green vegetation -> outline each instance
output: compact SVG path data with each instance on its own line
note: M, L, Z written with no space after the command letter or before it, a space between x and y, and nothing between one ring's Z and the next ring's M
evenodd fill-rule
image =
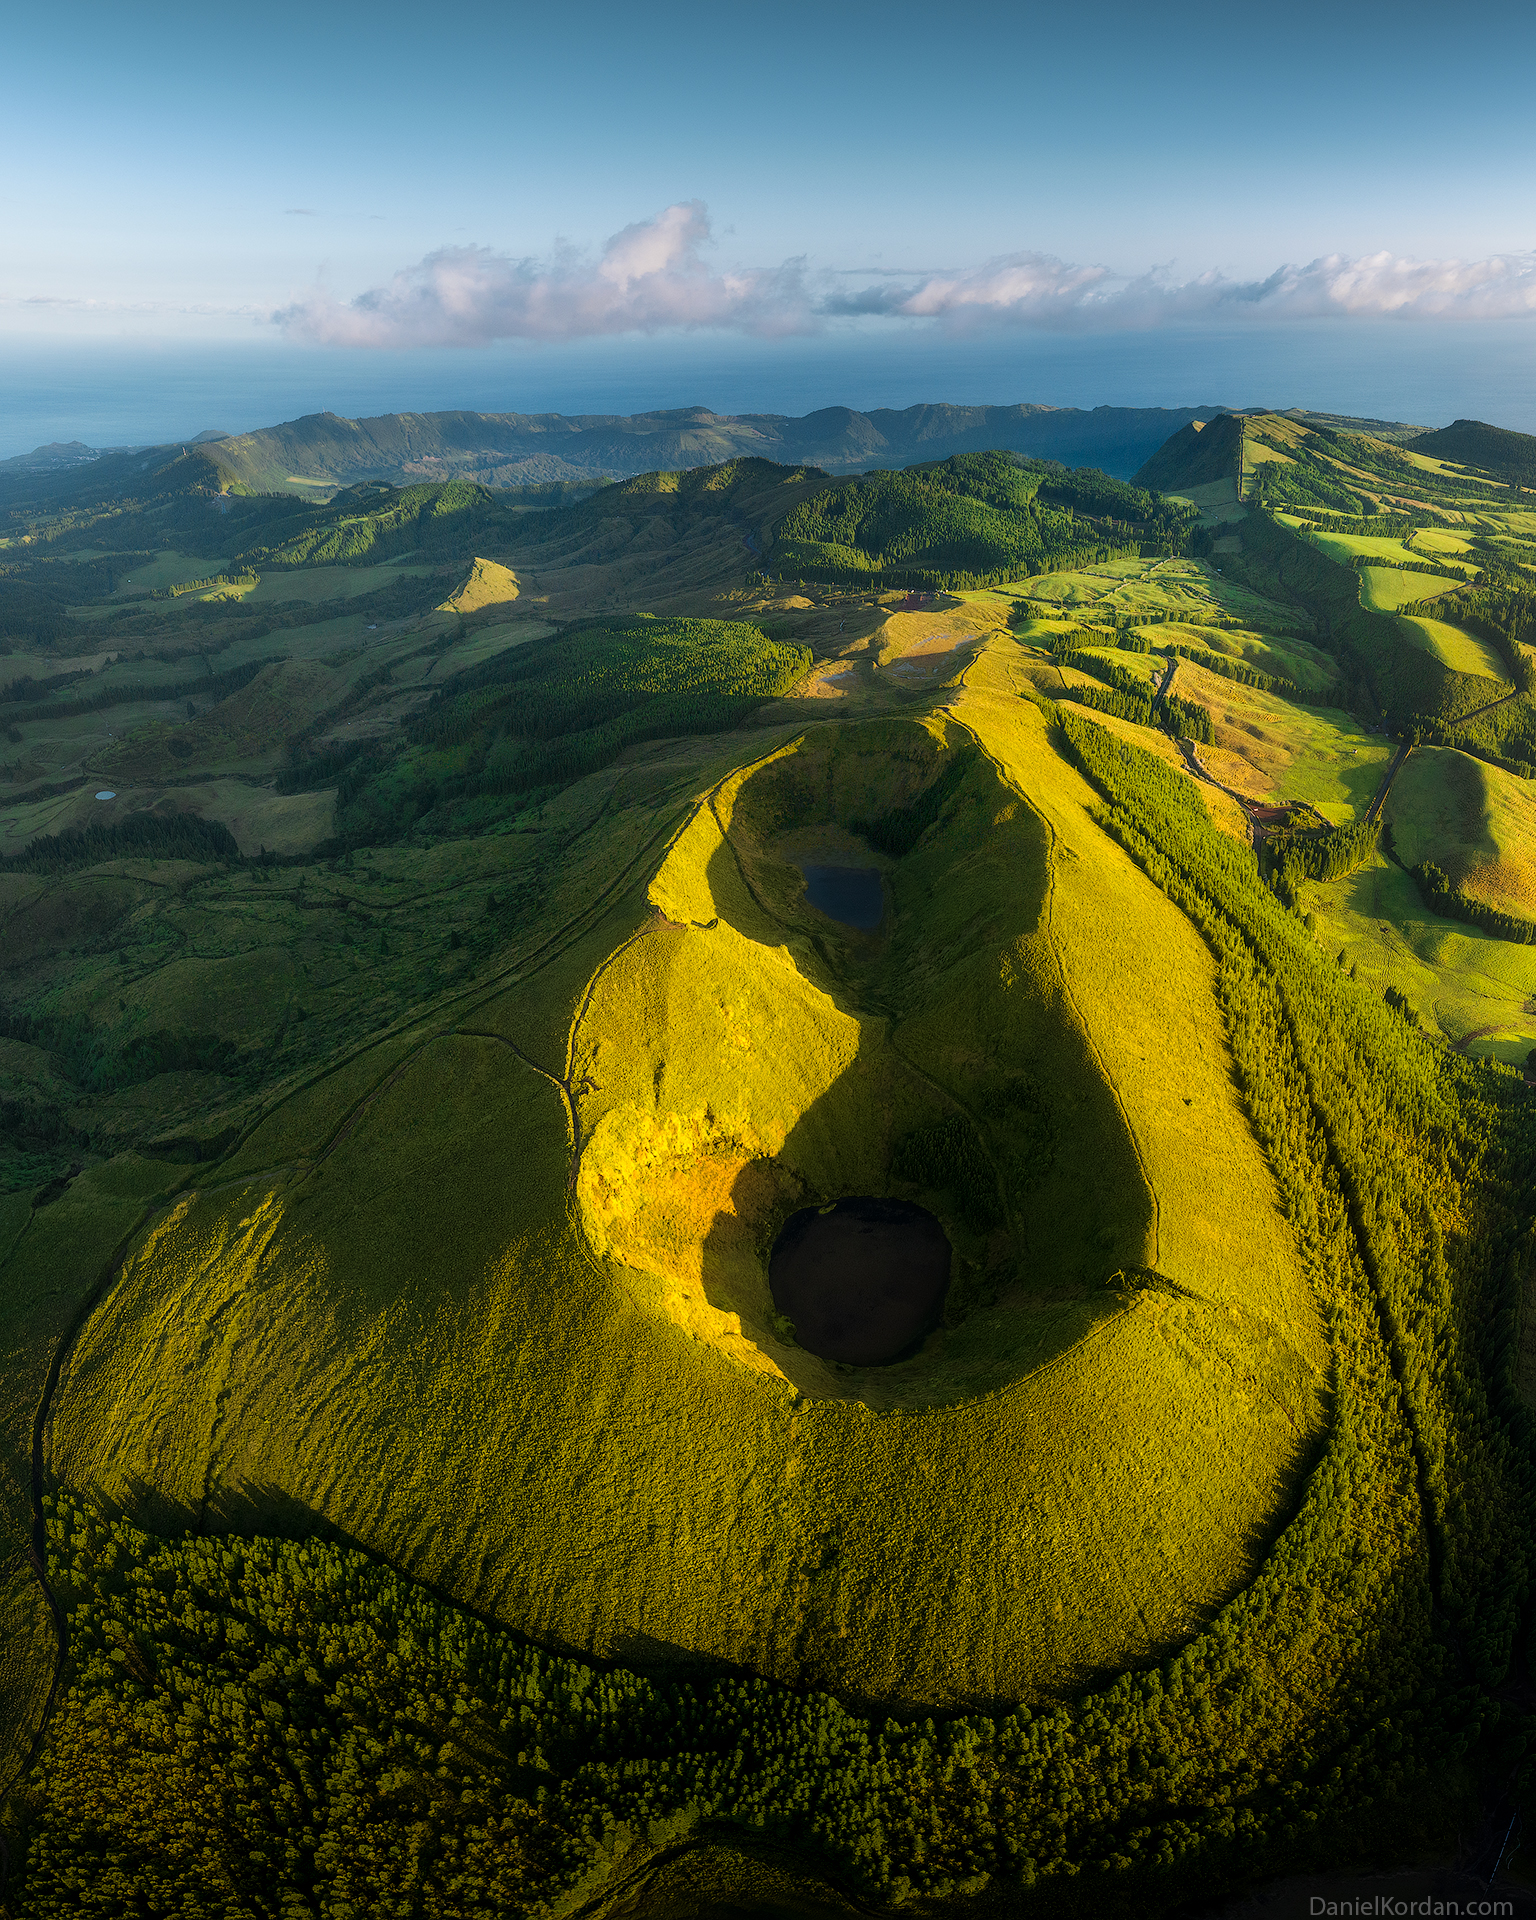
M1143 693L1121 690L1116 688L1084 687L1069 690L1065 697L1075 700L1097 711L1107 713L1139 725L1153 725L1158 713L1154 702Z
M1462 419L1443 429L1422 435L1406 443L1415 453L1465 466L1502 479L1521 489L1536 487L1536 437Z
M1211 506L996 452L844 481L755 459L540 495L365 481L325 502L244 492L226 442L0 487L17 632L4 642L0 1001L0 1726L8 1912L478 1915L645 1910L688 1882L745 1908L1162 1914L1278 1873L1451 1847L1531 1786L1523 1660L1536 1555L1536 1350L1523 1337L1536 1179L1536 1113L1519 1070L1536 1038L1536 785L1536 710L1524 689L1526 527L1506 494L1353 421L1221 415L1151 463ZM841 1366L798 1346L767 1285L771 1249L790 1215L858 1194L913 1201L938 1217L953 1251L943 1322L890 1366ZM808 904L812 866L875 868L886 914L860 932ZM1401 617L1371 605L1377 573L1433 603ZM1441 653L1411 644L1407 616L1447 626ZM388 424L337 423L337 459Z
M299 766L289 778L338 778L338 837L354 846L397 837L420 819L434 825L436 814L465 801L558 789L608 766L628 748L658 738L719 732L735 727L761 704L786 692L813 664L810 651L770 640L755 626L717 621L646 621L634 626L600 627L532 643L449 679L408 724L406 749L383 764L374 754L331 753L320 776Z
M1295 904L1302 879L1331 880L1354 871L1376 856L1381 829L1379 820L1362 819L1347 826L1308 832L1291 830L1267 836L1262 847L1261 868L1271 880L1280 898L1288 904Z
M212 1541L175 1546L56 1507L54 1574L79 1623L66 1698L35 1789L29 1828L42 1898L68 1858L169 1862L169 1884L339 1891L365 1870L372 1891L405 1898L429 1873L421 1852L398 1846L404 1811L429 1820L440 1911L588 1885L706 1823L802 1848L868 1897L1051 1882L1101 1862L1144 1902L1322 1854L1431 1782L1472 1741L1486 1689L1497 1684L1514 1618L1495 1571L1516 1547L1518 1472L1500 1419L1479 1395L1473 1334L1510 1218L1484 1139L1510 1109L1504 1087L1430 1051L1395 1016L1319 965L1303 932L1261 886L1251 857L1213 833L1186 782L1080 721L1064 721L1072 749L1095 778L1111 826L1191 909L1225 958L1215 977L1237 1039L1238 1063L1298 1232L1324 1267L1335 1368L1334 1416L1299 1509L1240 1596L1180 1652L1080 1699L997 1715L882 1723L758 1682L650 1682L543 1659L335 1547ZM1065 823L1074 784L1044 748L1044 718L1009 701L1004 671L965 696L960 711L1008 766L1034 763L1033 804ZM1421 1196L1461 1194L1483 1165L1488 1220L1478 1255L1439 1246ZM674 922L722 844L714 826L660 886ZM610 984L615 1013L673 940L706 952L713 935L656 933L625 950L657 957ZM1114 1329L1179 1310L1178 1295L1141 1284ZM1393 1183L1357 1184L1353 1160L1388 1130ZM1080 898L1143 880L1098 852ZM759 890L769 875L744 823L730 828ZM1091 1401L1099 1446L1106 1439L1104 1355ZM1156 1344L1131 1350L1143 1407ZM644 1058L619 1064L636 1090L652 1076ZM122 1342L96 1337L89 1377ZM832 1596L851 1575L846 1526ZM750 777L725 809L733 823L749 804ZM1391 1633L1378 1631L1381 1592L1394 1595ZM1282 1687L1254 1688L1255 1670L1283 1675Z
M1427 906L1435 913L1481 927L1498 937L1526 944L1536 944L1536 922L1508 914L1454 886L1438 866L1426 861L1413 869Z
M1202 706L1171 694L1156 693L1139 677L1110 657L1073 649L1058 654L1058 663L1107 682L1107 691L1087 687L1069 690L1066 696L1092 708L1141 724L1162 723L1174 737L1214 745L1216 737L1210 716Z
M1122 551L1181 551L1194 524L1194 511L1091 470L1073 471L998 454L970 454L899 473L877 472L824 489L788 512L779 524L772 560L780 579L805 578L884 588L976 588L1053 569L1067 571Z
M1506 685L1506 665L1498 653L1471 634L1446 622L1417 615L1402 615L1400 627L1412 645L1425 649L1459 674L1487 677L1501 692ZM1382 605L1381 596L1373 589L1370 596L1372 604Z
M231 859L238 855L238 846L226 827L193 815L129 814L120 821L33 839L25 850L0 863L7 870L18 873L55 874L125 858L185 860L196 862Z

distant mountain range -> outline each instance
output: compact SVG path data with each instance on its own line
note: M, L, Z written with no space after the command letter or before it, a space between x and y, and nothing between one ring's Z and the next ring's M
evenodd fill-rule
M1041 405L981 406L929 404L864 412L834 406L797 418L768 414L720 415L699 407L626 416L448 412L384 415L355 421L327 412L238 436L205 433L178 444L201 447L230 480L255 491L289 491L313 497L364 481L400 484L465 477L496 488L626 478L650 471L694 469L749 455L838 474L945 458L957 453L1000 448L1127 477L1178 429L1226 410L1217 405L1177 408L1055 408ZM92 461L100 451L73 441L0 462L0 481L64 473ZM116 448L115 455L149 450Z
M746 455L838 473L911 464L994 447L1128 475L1176 430L1221 408L1137 409L1102 407L1090 411L1030 405L968 407L928 404L865 413L834 406L797 418L766 414L726 416L701 408L667 410L626 417L464 413L398 414L353 421L327 413L220 442L216 458L246 485L267 490L285 486L471 477L491 486L514 486L710 466Z
M147 475L173 457L200 472L203 491L286 492L317 501L361 482L399 485L463 478L494 488L586 485L653 472L695 469L749 456L838 475L944 459L956 454L1001 449L1158 485L1192 484L1188 464L1226 468L1238 416L1266 411L1215 405L1169 408L1057 408L1043 405L971 406L924 404L900 410L830 407L799 417L764 414L722 415L703 408L671 409L629 416L450 412L389 414L355 420L327 412L237 436L212 430L160 447L97 449L78 441L55 443L0 463L0 496L41 486L52 496L95 491L122 467L124 480L142 462ZM1464 421L1433 433L1411 424L1293 410L1281 416L1311 426L1363 433L1483 467L1530 485L1532 438ZM1200 434L1199 427L1227 416L1227 434Z

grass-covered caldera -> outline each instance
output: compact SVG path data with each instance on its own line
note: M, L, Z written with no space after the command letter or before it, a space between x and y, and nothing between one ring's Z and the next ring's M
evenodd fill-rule
M49 1413L49 1475L107 1498L157 1530L328 1526L545 1644L634 1661L713 1659L856 1697L936 1704L1038 1695L1171 1645L1242 1585L1288 1511L1321 1425L1325 1351L1306 1278L1234 1086L1210 954L1189 922L1094 821L1094 794L1055 747L1045 713L1014 695L1005 641L974 664L949 713L809 729L716 782L651 869L649 894L566 981L561 1013L536 975L464 1001L451 1024L397 1037L299 1092L149 1230L71 1353ZM792 1215L854 1198L904 1203L933 1217L953 1251L940 1319L905 1356L866 1366L811 1351L772 1298L771 1249ZM877 868L890 905L872 931L840 925L805 897L811 864Z

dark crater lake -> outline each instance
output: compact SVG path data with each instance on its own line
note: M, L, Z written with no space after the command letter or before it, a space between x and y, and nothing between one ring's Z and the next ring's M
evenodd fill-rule
M884 917L884 898L880 872L876 868L807 865L802 868L809 902L824 914L858 931L873 931Z
M845 1198L827 1212L804 1208L789 1219L774 1246L768 1271L775 1309L794 1323L796 1343L823 1358L858 1366L882 1365L903 1357L937 1323L950 1279L951 1247L939 1222L921 1207L893 1199Z

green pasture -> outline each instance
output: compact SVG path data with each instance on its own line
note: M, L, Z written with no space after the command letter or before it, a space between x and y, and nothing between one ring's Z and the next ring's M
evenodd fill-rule
M1463 891L1517 917L1536 919L1536 796L1530 783L1456 750L1430 747L1414 750L1395 778L1385 810L1399 858L1409 867L1432 861Z
M1107 597L1116 583L1109 574L1061 572L1054 574L1031 577L1021 584L1029 599L1071 607L1095 603Z
M1433 576L1398 569L1368 566L1359 571L1361 604L1378 611L1391 612L1434 596L1443 586L1448 588L1450 583L1437 581Z
M360 596L433 571L427 566L395 561L369 566L319 566L262 572L258 586L246 596L249 604L284 603L303 601L315 603Z
M1416 530L1411 539L1410 550L1427 552L1433 555L1453 558L1470 552L1470 543L1466 538L1444 527L1426 527Z
M1285 632L1311 623L1299 609L1284 607L1237 583L1227 581L1207 562L1179 558L1144 560L1122 560L1072 572L1037 576L1023 584L1031 598L1075 609L1093 609L1103 615L1163 617L1195 621L1217 615L1240 618L1261 632L1276 627Z
M184 803L208 818L220 821L231 830L243 854L252 855L264 850L285 856L305 852L331 835L334 825L335 791L282 795L265 786L226 778L183 790Z
M547 636L553 629L549 624L523 616L517 620L473 629L467 637L457 642L435 661L430 670L430 678L440 682L451 674L485 662L506 650Z
M13 854L38 835L56 833L68 827L87 823L92 816L100 814L108 804L94 801L96 783L87 781L65 793L46 795L36 800L7 803L0 788L0 853Z
M1274 636L1248 630L1221 627L1171 624L1148 636L1156 646L1170 640L1234 659L1272 676L1287 679L1297 686L1314 689L1329 686L1338 679L1338 664L1330 653L1292 634Z
M0 658L0 689L15 681L27 677L39 679L70 672L95 673L116 657L117 650L109 644L101 649L83 654L64 655L24 644L16 646L12 652Z
M1522 1065L1536 1040L1536 947L1515 944L1459 922L1437 918L1425 908L1411 873L1383 859L1341 880L1304 883L1303 904L1319 944L1372 991L1383 994L1391 987L1404 996L1430 1030L1472 1053L1488 1053L1511 1065Z
M1446 622L1419 615L1399 615L1398 626L1412 645L1433 655L1458 672L1481 675L1489 679L1507 683L1509 670L1499 653L1490 645L1473 635ZM1392 578L1413 578L1406 574Z
M1078 642L1074 648L1103 662L1108 667L1130 674L1144 683L1148 690L1154 690L1159 685L1166 670L1166 658L1160 654L1143 654L1119 648L1112 640L1107 639L1100 645L1091 640Z
M1308 541L1332 559L1346 566L1356 557L1362 556L1385 561L1408 561L1415 557L1400 538L1363 535L1325 530L1315 530L1307 527ZM1429 580L1431 576L1419 575L1418 580Z
M1255 796L1310 803L1337 825L1363 816L1395 751L1395 744L1383 736L1373 735L1342 710L1307 706L1231 682L1181 660L1175 689L1208 707L1217 728L1218 753L1212 769L1220 769L1223 754L1245 763L1258 778L1250 784Z
M125 595L156 591L187 582L211 577L228 569L228 559L188 555L172 550L167 550L120 578L114 598L120 599Z
M1191 486L1181 487L1169 497L1187 502L1199 509L1201 526L1234 524L1242 519L1246 511L1238 500L1235 479L1228 477Z
M1266 463L1294 464L1294 456L1278 446L1271 444L1245 428L1243 439L1243 456L1245 467Z

